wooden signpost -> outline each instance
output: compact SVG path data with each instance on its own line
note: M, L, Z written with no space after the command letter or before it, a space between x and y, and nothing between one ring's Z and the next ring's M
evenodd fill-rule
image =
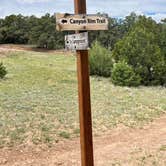
M88 45L88 36L86 31L89 30L107 30L108 28L108 20L106 16L100 15L86 15L86 0L74 0L75 11L75 15L71 14L57 14L56 17L57 26L57 30L63 31L68 30L76 30L76 34L74 35L69 35L65 37L66 48L72 50L76 50L77 58L77 69L78 81L79 103L79 107L80 127L80 132L81 154L81 162L82 166L94 166L93 150L92 127L91 110L90 91L89 70L88 49L87 51Z

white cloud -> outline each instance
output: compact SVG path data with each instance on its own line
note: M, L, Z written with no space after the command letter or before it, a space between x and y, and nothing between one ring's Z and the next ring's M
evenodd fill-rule
M166 1L164 0L143 0L143 1L141 0L139 3L139 5L142 11L147 12L152 12L161 13L166 12Z
M121 17L125 15L127 15L133 11L139 10L139 5L138 0L109 0L99 1L96 2L95 0L89 0L87 4L89 5L87 5L87 9L90 13L99 12L105 12L109 14L110 16L115 17Z
M87 11L90 13L99 12L103 13L102 12L108 13L111 17L125 18L124 17L128 15L132 12L134 12L139 15L145 15L150 16L158 22L163 18L165 17L166 13L166 0L106 0L102 1L92 0L87 0Z
M156 13L158 14L150 15L150 17L151 17L158 22L159 22L163 19L166 18L166 13Z
M103 12L108 14L112 17L121 18L123 18L128 15L132 12L136 12L138 14L144 14L148 16L150 16L157 21L165 17L166 13L166 0L102 0L87 0L87 13L92 14L99 12L103 13ZM66 13L74 13L74 0L9 0L11 1L4 0L0 0L0 17L11 14L16 14L20 13L24 15L36 15L40 16L43 15L48 12L52 14L56 12Z
M27 3L31 4L34 3L47 2L52 1L50 0L17 0L17 2L22 3Z

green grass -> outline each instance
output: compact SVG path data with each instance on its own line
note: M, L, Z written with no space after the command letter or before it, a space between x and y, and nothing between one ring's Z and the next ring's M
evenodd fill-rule
M31 142L35 144L40 144L44 143L49 145L58 142L58 140L78 136L79 128L78 102L77 91L76 57L72 56L58 55L44 53L26 52L16 52L14 53L8 53L0 58L8 70L8 74L4 80L0 80L0 147L14 146ZM133 127L137 126L141 126L166 112L166 89L161 87L141 87L137 88L117 87L111 84L110 79L91 77L91 91L94 134L99 135L103 132L107 131L121 123L125 125Z

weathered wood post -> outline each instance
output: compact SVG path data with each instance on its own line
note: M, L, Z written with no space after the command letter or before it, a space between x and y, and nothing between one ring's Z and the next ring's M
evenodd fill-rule
M78 50L76 51L77 55L77 64L78 82L79 102L79 107L80 127L80 133L81 153L81 160L82 166L92 166L94 165L93 152L93 147L92 128L91 108L90 92L90 88L89 71L89 65L88 54L88 50ZM86 0L74 0L75 8L75 14L86 14Z

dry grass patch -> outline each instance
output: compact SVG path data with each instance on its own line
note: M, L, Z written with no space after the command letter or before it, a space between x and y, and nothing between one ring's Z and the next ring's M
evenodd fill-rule
M22 144L46 144L50 146L61 139L74 137L79 135L78 103L77 92L77 76L74 56L67 56L44 53L26 52L8 52L6 57L0 57L0 61L3 61L8 70L8 74L5 80L0 81L0 147L15 146ZM119 124L121 124L133 127L141 126L160 116L166 112L166 89L161 87L141 87L137 88L117 87L111 84L110 80L105 78L91 77L91 85L92 107L94 132L96 135L109 130Z

